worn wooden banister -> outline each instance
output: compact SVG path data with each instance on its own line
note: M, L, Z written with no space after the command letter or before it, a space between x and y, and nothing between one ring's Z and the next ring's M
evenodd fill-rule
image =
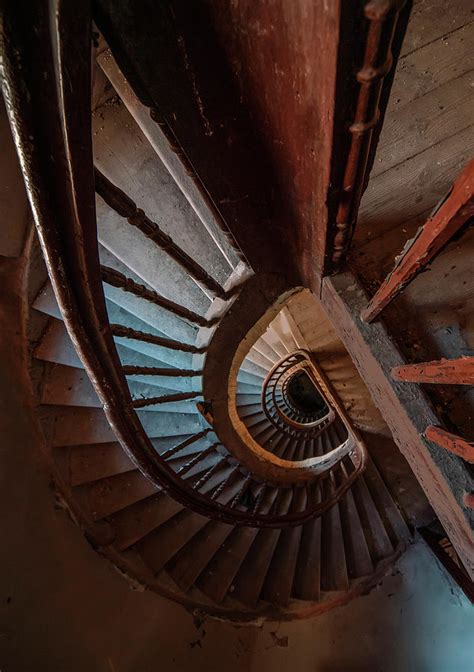
M474 385L474 357L462 357L457 359L444 359L433 361L394 367L392 370L392 377L397 380L408 382L440 384Z
M466 461L474 464L474 442L469 442L462 438L439 427L429 425L425 431L425 437L430 441L447 450L452 453L457 455Z
M474 213L474 158L464 169L454 184L448 196L435 212L426 222L413 239L407 242L403 251L397 259L394 267L361 314L361 319L367 322L373 321L380 313L433 259Z

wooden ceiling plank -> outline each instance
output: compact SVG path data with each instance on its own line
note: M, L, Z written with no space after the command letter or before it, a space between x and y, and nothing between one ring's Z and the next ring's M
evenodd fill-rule
M452 79L402 108L397 108L396 113L387 115L381 136L379 149L371 175L371 179L430 148L430 146L438 144L448 137L452 137L472 125L474 114L473 90L474 84L474 71L470 71L460 77Z
M471 126L453 137L447 139L371 180L362 202L356 236L358 243L365 242L371 236L378 236L410 220L430 208L434 207L445 194L449 186L474 154L474 127Z
M407 33L401 54L401 58L421 48L437 39L448 39L452 33L472 21L472 6L465 0L451 0L447 2L443 0L418 0L414 4Z

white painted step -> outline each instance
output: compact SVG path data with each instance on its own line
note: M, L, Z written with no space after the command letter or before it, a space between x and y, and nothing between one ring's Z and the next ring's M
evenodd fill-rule
M245 383L243 383L238 380L237 383L237 394L256 394L260 397L262 386L260 385L252 385Z
M189 275L162 250L136 228L129 225L127 221L110 208L98 195L96 201L96 207L98 230L98 237L102 246L108 250L137 276L142 284L145 283L162 296L203 315L210 305L210 299Z
M260 337L254 345L252 349L255 350L265 357L274 365L281 357L264 339L263 337Z
M195 341L197 330L196 326L189 323L164 309L119 288L103 283L103 287L106 298L154 328L170 337L182 342L191 343ZM100 255L106 264L137 282L147 285L107 250L100 245Z
M121 72L110 51L106 50L97 58L98 62L130 113L144 134L194 211L220 250L230 268L236 268L239 263L239 257L229 239L221 229L220 223L216 220L214 212L209 206L186 167L180 159L178 154L171 148L165 135L158 124L151 119L150 110L139 101L126 79Z
M276 331L272 329L270 324L265 333L259 339L266 342L269 347L278 354L280 359L288 354L288 350L285 345L281 340L279 336Z
M264 355L260 352L253 346L250 350L246 356L246 360L251 362L255 364L260 367L267 372L273 367L273 361Z
M75 350L63 323L58 320L52 320L42 339L35 350L34 354L35 358L48 362L59 364L83 370L82 364ZM175 391L188 392L201 389L202 380L200 376L191 378L164 376L142 375L138 376L126 376L131 383L138 382L154 386L163 386ZM165 363L146 356L134 350L118 345L117 350L123 364L137 366L169 368L171 372L174 368Z
M252 374L255 378L259 378L263 380L266 376L268 372L266 368L260 366L251 361L246 357L241 364L240 371Z
M86 408L62 406L40 406L38 411L48 445L55 447L59 446L91 444L116 441L116 438L102 410L93 408ZM148 436L152 438L186 434L192 434L202 431L202 425L198 414L165 414L153 412L137 411L138 416Z
M283 309L273 320L270 326L269 333L273 332L275 335L285 347L288 353L292 353L299 348L299 346L293 335L285 315L285 311Z
M34 352L35 358L79 368L84 368L78 356L63 322L52 319ZM166 350L167 361L165 362L157 356L156 358L144 353L141 349L129 347L138 343L129 339L114 338L122 364L127 365L170 368L192 368L192 355L187 353Z
M250 385L256 388L262 389L263 378L259 375L258 376L253 373L250 373L242 369L240 369L237 375L237 379L238 385L243 384Z
M106 306L109 322L122 325L140 331L168 338L175 337L169 333L173 331L173 324L167 331L161 331L138 317L124 308L113 302L106 299ZM52 317L62 320L62 316L60 312L52 286L49 280L41 290L33 303L33 308ZM189 326L189 330L184 328L180 334L180 338L176 339L184 343L193 344L195 340L197 331L194 327ZM179 321L183 327L187 327L188 325L181 320Z
M179 247L192 256L220 283L224 283L232 270L228 263L155 151L120 99L117 104L104 106L93 114L93 144L94 162L103 173L117 186L125 192L146 215L172 237L174 241Z
M102 405L84 369L70 367L59 364L47 364L42 383L41 404L102 408ZM137 399L176 394L177 391L171 388L153 386L138 382L129 382L129 388L133 398ZM200 400L197 398L192 400L188 400L144 407L142 410L163 412L196 413L196 402Z

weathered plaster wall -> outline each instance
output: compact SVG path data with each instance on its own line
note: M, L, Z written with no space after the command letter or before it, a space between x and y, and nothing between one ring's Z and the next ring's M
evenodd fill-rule
M419 541L403 557L398 566L371 594L314 620L291 623L240 627L208 619L200 623L182 608L151 593L133 590L111 565L95 553L66 513L56 504L49 486L49 475L38 450L22 344L20 298L22 294L21 261L0 259L0 281L4 298L0 313L0 505L2 541L0 548L0 669L4 672L123 672L182 671L287 670L294 672L353 670L468 672L474 667L474 610Z

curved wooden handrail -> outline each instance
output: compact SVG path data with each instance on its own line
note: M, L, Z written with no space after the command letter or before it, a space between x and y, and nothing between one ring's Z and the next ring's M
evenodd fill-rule
M92 160L90 106L90 55L91 19L88 3L71 4L61 0L28 3L27 7L20 2L8 3L3 15L2 47L3 57L3 92L35 223L53 287L67 330L103 406L105 414L118 440L131 460L148 479L186 507L210 518L215 518L230 524L280 528L298 524L314 515L310 510L303 514L265 515L234 510L194 490L160 458L146 434L136 413L115 346L107 314L102 286L97 240L93 164Z
M2 47L3 63L3 92L35 223L53 287L67 330L102 404L108 420L118 440L131 460L147 478L185 506L204 515L236 525L280 527L295 524L289 515L284 519L232 510L192 489L158 456L146 434L136 413L115 346L107 314L101 280L97 240L94 181L91 140L90 97L90 60L91 18L88 3L71 4L61 0L27 3L8 2L3 13Z
M333 505L364 467L363 453L350 478L324 501L301 512L264 514L235 509L199 492L174 471L155 450L142 425L135 409L141 402L133 401L113 339L114 329L109 323L103 290L97 238L94 174L92 157L90 105L90 54L91 18L88 3L73 6L64 0L36 1L25 6L19 1L7 3L3 18L2 46L3 56L3 91L26 185L28 196L49 274L64 322L75 348L101 402L108 421L123 449L134 464L150 481L186 507L202 515L234 525L280 528L299 524ZM275 458L268 480L283 484L309 480L326 472L356 447L350 434L348 439L336 450L325 456L295 463ZM287 288L273 278L268 285L261 278L257 288L252 278L244 286L244 303L249 300L249 291L257 290L260 300L253 294L251 299L266 313L269 305L284 301ZM242 324L236 329L227 371L235 372L241 353L241 344L253 323L242 332ZM242 434L246 453L252 455L251 463L242 458L242 464L255 467L255 451L248 451L253 440L243 427ZM224 445L234 452L235 429L230 422L232 437ZM236 297L230 317L235 320ZM221 395L228 393L221 381ZM251 469L252 475L259 476L259 469ZM222 358L219 352L215 360L220 365ZM203 379L210 379L205 369ZM255 310L249 313L255 320Z

